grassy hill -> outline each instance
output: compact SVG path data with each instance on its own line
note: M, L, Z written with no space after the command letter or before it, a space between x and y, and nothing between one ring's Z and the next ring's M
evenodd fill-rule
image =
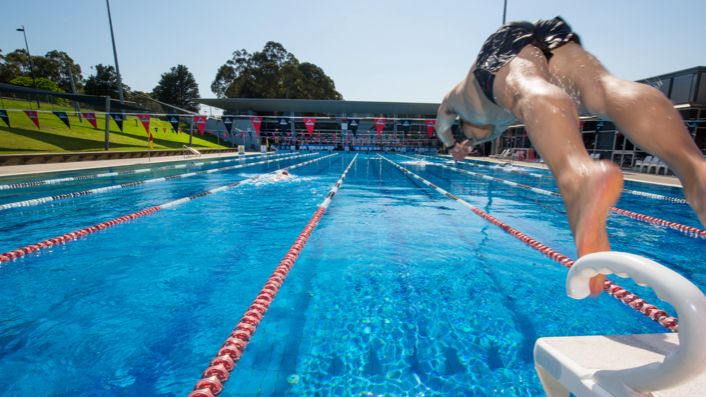
M81 124L72 107L54 105L53 110L67 112L71 126L70 130L56 115L49 113L38 113L40 128L39 130L23 111L8 111L11 129L0 119L0 154L104 151L105 129L105 119L103 115L96 114L98 130L94 128L85 118ZM147 150L148 136L143 126L136 117L127 114L122 133L112 119L110 123L110 151ZM163 118L151 117L150 127L153 137L154 150L180 148L189 142L188 126L183 122L180 126L186 133L176 134L171 132L171 124ZM217 148L230 147L230 144L217 145L217 138L205 132L203 138L195 128L192 146L196 148ZM5 109L29 109L29 102L2 98ZM42 103L42 110L52 110L51 104ZM159 127L156 133L153 127ZM32 108L36 111L36 103ZM162 128L167 128L166 133Z

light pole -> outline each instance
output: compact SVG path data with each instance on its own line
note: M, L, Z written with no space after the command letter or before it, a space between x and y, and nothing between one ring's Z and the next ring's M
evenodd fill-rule
M121 75L119 69L117 53L115 43L112 24L112 20L110 11L109 0L106 0L107 7L109 20L110 29L115 61L117 76L119 92L119 97L121 104L124 104Z
M25 29L23 24L22 28L19 28L15 30L23 32L25 42L30 66L34 87L36 90L37 88L35 76L35 75L31 58L31 55L28 46ZM39 98L37 93L37 105L39 109L40 107Z
M507 4L507 0L504 0L504 4L503 19L502 24L504 25L506 22L506 16Z

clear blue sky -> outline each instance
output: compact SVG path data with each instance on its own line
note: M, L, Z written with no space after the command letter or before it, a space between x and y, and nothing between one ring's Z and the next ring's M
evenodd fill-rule
M178 64L185 64L196 78L202 97L215 97L209 88L218 67L231 57L233 51L244 48L251 52L261 50L267 41L278 41L300 60L317 64L333 79L346 100L439 102L447 91L465 76L484 40L501 25L504 0L424 1L292 1L174 0L112 0L111 8L120 66L124 82L134 89L151 92L162 74ZM646 0L544 1L508 0L507 20L536 20L561 15L581 37L585 48L597 56L613 74L633 80L706 64L706 31L703 20L706 10L706 0ZM83 69L85 78L92 73L90 66L100 63L114 65L105 0L23 0L3 3L0 15L0 48L5 53L24 47L23 35L14 28L26 25L31 54L40 55L55 49L67 52Z

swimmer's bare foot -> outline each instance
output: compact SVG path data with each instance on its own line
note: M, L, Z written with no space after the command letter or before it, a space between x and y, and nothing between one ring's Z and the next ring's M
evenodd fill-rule
M610 161L595 162L591 161L579 167L574 167L570 170L563 172L557 180L567 211L567 215L575 241L579 258L588 254L596 252L611 251L605 224L610 209L619 198L623 187L622 171ZM604 275L600 274L590 280L590 288L592 296L597 296L602 292L605 279Z

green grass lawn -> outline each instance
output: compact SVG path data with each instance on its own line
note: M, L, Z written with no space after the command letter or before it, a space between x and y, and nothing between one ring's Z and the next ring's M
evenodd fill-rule
M8 111L11 129L0 119L0 154L103 151L105 138L105 119L103 115L96 114L98 130L94 128L85 118L81 124L72 107L59 106L55 104L53 110L67 112L71 126L70 130L56 115L49 113L38 113L40 128L39 130L23 111ZM148 136L143 126L136 117L127 114L121 131L111 118L110 123L110 151L147 150ZM154 150L180 148L189 142L188 126L183 122L180 127L186 132L177 134L171 132L171 124L164 119L152 117L150 123L150 129L152 133ZM217 138L205 132L202 137L195 127L192 144L193 148L230 148L230 143L217 145ZM4 109L29 109L29 102L3 98ZM52 110L51 104L42 103L42 110ZM31 107L36 110L36 102ZM156 133L153 127L159 127Z

